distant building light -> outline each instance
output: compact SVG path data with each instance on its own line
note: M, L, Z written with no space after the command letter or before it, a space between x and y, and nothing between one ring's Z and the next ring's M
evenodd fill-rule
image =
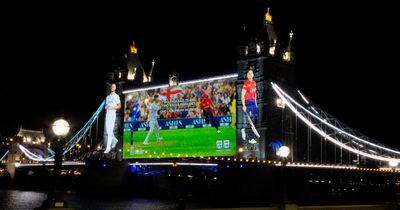
M261 50L261 48L259 44L256 45L256 50L257 54L260 54Z

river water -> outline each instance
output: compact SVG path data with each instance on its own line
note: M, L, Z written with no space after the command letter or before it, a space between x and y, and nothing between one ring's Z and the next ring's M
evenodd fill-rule
M113 209L111 210L128 209L153 210L167 210L180 209L177 202L147 198L132 198L121 196L108 196L103 195L99 197L87 195L79 195L73 192L66 192L64 198L68 208L72 208L76 210L104 210ZM19 210L32 209L40 206L47 196L45 192L10 190L0 190L0 209L11 210Z

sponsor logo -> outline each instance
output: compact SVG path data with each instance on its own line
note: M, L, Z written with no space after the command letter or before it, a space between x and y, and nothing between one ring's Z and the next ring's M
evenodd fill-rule
M226 150L227 149L230 147L230 141L228 140L224 140L223 142L223 146Z
M221 140L217 140L216 143L217 149L222 149L223 143L223 141Z

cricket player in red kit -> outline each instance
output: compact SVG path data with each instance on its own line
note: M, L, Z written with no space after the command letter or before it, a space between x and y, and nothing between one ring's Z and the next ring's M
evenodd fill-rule
M220 129L219 131L219 127L213 115L213 111L212 107L215 108L215 106L207 94L203 93L202 95L202 99L200 103L200 107L201 107L203 111L203 115L205 118L205 124L209 124L210 118L211 120L212 126L216 127L217 133L221 133Z
M253 123L255 123L258 121L259 111L257 105L256 98L257 100L256 89L256 83L253 79L254 75L252 70L247 71L247 79L243 85L241 97L243 106L243 110L245 113L244 122L246 123L247 122L246 115L249 115ZM249 143L254 144L258 142L254 139L254 134L251 134ZM245 128L241 129L242 138L245 142L246 138Z

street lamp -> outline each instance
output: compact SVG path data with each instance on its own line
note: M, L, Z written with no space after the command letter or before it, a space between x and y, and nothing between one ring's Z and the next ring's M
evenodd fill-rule
M283 146L279 148L276 154L281 158L286 159L290 153L290 149L286 146Z
M389 163L388 163L391 168L396 168L399 164L400 163L396 160L391 160L393 161L389 161Z
M66 120L62 119L58 119L60 120L56 120L53 124L52 127L54 134L60 137L63 136L67 135L70 129L69 123Z
M282 186L282 199L283 205L287 205L285 204L290 203L290 201L289 197L287 193L287 188L286 184L287 180L287 174L286 169L287 159L288 155L289 157L290 151L289 147L285 146L281 146L278 150L276 154L282 159L282 167L280 171L281 171L281 176L282 182L281 180Z
M54 158L53 182L53 187L47 195L47 199L43 202L41 207L36 209L65 208L65 203L63 197L63 193L59 192L58 188L59 182L59 178L61 174L61 170L63 153L63 139L68 133L70 129L70 125L67 121L63 119L59 119L54 122L52 126L52 129L57 138L51 145L55 153Z

